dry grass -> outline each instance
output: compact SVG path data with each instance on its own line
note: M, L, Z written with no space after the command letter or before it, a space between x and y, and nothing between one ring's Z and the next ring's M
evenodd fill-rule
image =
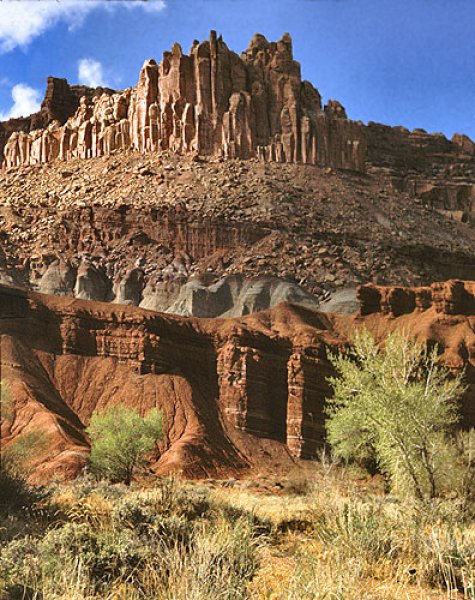
M357 479L340 469L319 467L309 473L307 481L290 481L279 489L264 491L262 485L209 486L195 483L164 482L148 490L82 482L56 489L50 500L50 514L56 514L56 519L45 524L43 534L7 542L0 558L0 587L4 590L2 598L35 598L71 600L205 600L218 599L306 600L475 599L475 522L467 518L455 501L424 507L403 504L383 494L381 482Z
M248 587L250 597L275 600L326 599L450 599L454 598L471 600L475 599L475 522L466 519L455 502L419 507L400 503L397 499L383 495L382 483L366 482L353 478L343 471L317 468L311 476L312 482L306 494L263 494L229 488L215 491L218 498L244 510L251 510L261 518L269 519L279 533L276 544L264 546L261 552L261 568Z

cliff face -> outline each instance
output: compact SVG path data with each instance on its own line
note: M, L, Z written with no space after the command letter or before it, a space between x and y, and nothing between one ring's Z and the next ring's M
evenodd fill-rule
M0 122L0 162L4 164L4 149L8 139L13 135L18 136L20 132L27 135L31 128L31 116L28 117L11 119L5 122Z
M5 161L7 165L12 161L7 161L4 155L8 140L10 139L9 152L15 154L14 165L25 164L30 164L30 162L40 162L30 156L33 139L47 135L38 133L39 130L55 130L72 116L78 108L82 97L90 99L94 96L102 94L112 94L113 90L106 88L89 88L85 86L70 86L66 80L48 76L46 92L39 112L0 123L0 164ZM38 156L42 162L46 162L56 157L56 151L54 147L50 149L38 150ZM50 145L55 143L50 139Z
M411 132L402 127L390 127L370 122L367 126L348 119L345 110L338 101L332 100L323 108L320 94L310 83L301 79L300 66L293 58L291 37L286 33L279 42L269 42L261 35L255 34L247 50L240 55L232 52L214 31L207 42L194 41L188 56L177 43L164 55L159 65L154 59L144 62L136 87L119 92L101 88L94 90L80 86L71 86L63 79L49 78L46 94L40 111L34 115L0 124L0 160L5 168L108 155L119 150L133 149L140 152L170 151L179 155L195 155L307 164L375 174L398 190L420 199L426 204L460 221L470 220L475 210L475 143L466 136L456 133L450 142L442 134L428 134L419 128Z
M460 315L473 316L475 312L475 282L449 281L416 288L394 287L382 287L369 284L359 288L360 311L363 316L375 313L380 313L394 317L434 308L436 313L448 315Z
M468 388L463 405L464 425L475 425L475 338L474 283L452 281L417 290L361 287L362 314L351 317L325 315L287 304L241 319L200 320L171 317L134 308L31 294L3 286L0 291L0 322L2 379L10 383L10 391L15 401L15 420L2 423L2 437L5 444L31 429L45 431L51 446L46 456L38 457L38 477L61 472L71 475L77 472L87 457L88 442L83 429L94 410L122 402L143 412L156 405L165 412L166 424L165 436L161 445L162 457L152 467L158 472L180 471L189 476L204 476L271 467L300 458L314 457L324 440L324 403L329 391L325 379L332 371L325 352L347 343L347 331L366 326L378 336L399 327L423 340L441 345L443 361L457 372L465 366Z
M419 198L427 205L443 213L462 221L469 221L475 213L475 144L465 135L455 134L450 141L441 134L429 134L423 130L417 129L411 132L403 127L392 127L371 122L364 128L367 142L367 158L368 172L379 175L393 186L396 190L406 192L412 196Z
M52 123L51 117L29 133L21 131L9 137L4 150L6 167L42 163L79 157L84 158L106 155L118 149L131 148L140 151L170 150L179 154L197 153L202 155L247 158L255 157L280 162L298 162L358 170L364 170L366 151L362 125L347 120L345 110L337 103L330 103L323 111L319 93L309 82L302 82L299 65L293 58L291 38L287 33L278 43L270 43L261 35L254 36L249 48L240 56L229 50L221 38L211 31L210 41L194 42L189 55L185 55L177 43L170 52L165 52L159 66L153 59L145 62L135 89L113 94L108 91L92 98L84 96L74 116L69 97L77 98L80 88L71 88L63 81L64 90L53 97L47 92L46 100L55 108L50 114L61 123ZM63 126L64 117L70 117Z

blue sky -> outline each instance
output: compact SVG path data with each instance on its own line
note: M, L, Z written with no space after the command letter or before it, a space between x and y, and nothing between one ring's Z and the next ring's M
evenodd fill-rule
M47 75L66 77L71 83L106 84L117 89L135 85L142 62L151 57L157 58L177 40L187 53L194 39L206 39L213 28L222 34L229 47L238 52L244 50L255 31L262 33L270 40L277 40L288 30L293 37L295 58L301 62L303 76L318 88L324 99L336 98L344 104L351 118L442 132L450 137L455 131L466 133L475 139L475 0L151 0L145 1L111 0L0 0L0 119L29 111L42 99Z

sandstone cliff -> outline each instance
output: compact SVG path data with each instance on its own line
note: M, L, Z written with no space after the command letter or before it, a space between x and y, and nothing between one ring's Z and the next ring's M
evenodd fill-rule
M313 457L324 440L324 401L329 392L325 379L331 372L326 350L348 344L348 333L356 327L366 327L381 337L388 331L399 327L425 341L440 344L443 361L457 372L465 367L469 387L463 403L464 425L475 425L475 283L452 281L417 290L361 287L362 314L349 317L325 315L287 304L241 319L198 320L172 317L135 308L30 294L9 287L0 288L0 322L2 379L8 382L15 402L15 419L2 424L2 443L6 443L32 429L46 432L51 446L46 454L38 457L37 477L45 477L62 472L68 476L77 473L87 457L88 442L83 429L95 409L123 402L143 412L156 405L164 411L167 422L161 457L152 467L158 472L180 471L188 476L205 476L278 466L300 458Z
M45 98L38 113L0 124L0 161L5 168L108 155L119 150L132 149L141 152L171 151L180 155L192 154L246 159L256 157L264 161L311 164L371 173L394 187L461 221L471 220L475 209L475 143L464 134L455 134L450 142L441 134L429 134L420 129L409 131L403 127L390 127L371 122L366 126L348 119L346 112L339 102L332 100L323 108L320 94L310 83L301 80L300 66L293 58L291 38L286 33L279 42L269 42L261 35L254 36L248 49L239 56L228 49L222 38L211 32L210 41L194 42L188 56L176 43L158 65L154 59L144 62L136 87L121 92L100 88L95 90L80 86L69 86L65 79L49 78Z
M31 148L34 135L41 135L30 133L46 129L50 126L56 128L65 123L70 116L77 110L82 97L89 98L105 93L110 95L114 91L106 87L90 88L84 86L70 86L65 79L48 77L46 92L39 111L31 115L26 115L20 118L15 118L5 122L0 122L0 165L4 160L4 152L7 141L11 137L10 147L15 147L16 157L15 164L29 164ZM46 160L55 155L55 150L45 150L42 157ZM38 156L42 156L41 150Z
M119 150L132 149L141 152L171 151L180 155L202 155L308 164L370 172L400 190L459 220L469 221L475 210L475 143L463 134L455 134L450 142L441 134L429 134L420 129L409 131L403 127L390 127L371 122L366 126L348 119L346 112L339 102L332 100L323 108L320 93L308 82L302 81L299 65L293 58L291 37L286 33L279 42L269 42L260 34L254 36L248 49L239 56L228 49L222 38L211 32L210 41L194 42L188 56L176 43L158 65L154 59L144 62L136 87L121 92L100 88L94 90L81 86L69 86L65 79L49 78L45 98L38 113L0 124L0 160L4 168L108 155Z
M179 154L193 153L244 159L252 157L281 162L298 162L358 170L363 170L366 158L365 139L361 124L349 121L343 108L334 101L323 109L318 91L308 82L301 80L300 65L293 58L291 37L286 33L279 42L269 42L261 35L255 35L248 49L240 56L229 50L222 38L211 32L210 41L194 42L189 55L185 55L177 43L170 52L165 52L160 65L151 59L144 63L136 88L114 93L110 90L98 90L93 98L89 92L81 98L76 112L79 88L70 88L64 80L57 80L52 94L51 77L40 118L34 118L20 127L4 141L4 160L6 167L107 155L119 149L132 148L140 152L170 150Z
M395 189L406 192L443 213L462 221L469 221L475 213L475 144L465 135L455 134L450 142L443 134L429 134L421 129L416 129L411 132L403 127L390 127L375 123L370 123L364 128L367 142L367 162L368 172L375 174L389 182Z

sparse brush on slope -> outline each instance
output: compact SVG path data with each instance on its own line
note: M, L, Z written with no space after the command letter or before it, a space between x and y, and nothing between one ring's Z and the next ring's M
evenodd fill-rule
M27 482L30 472L30 466L33 459L37 458L38 454L44 452L47 446L46 436L42 432L36 431L29 431L8 444L0 444L0 512L8 513L9 511L26 508L41 495L38 489L32 488ZM1 424L10 429L13 424L15 413L14 401L10 392L8 384L0 380L0 418Z

